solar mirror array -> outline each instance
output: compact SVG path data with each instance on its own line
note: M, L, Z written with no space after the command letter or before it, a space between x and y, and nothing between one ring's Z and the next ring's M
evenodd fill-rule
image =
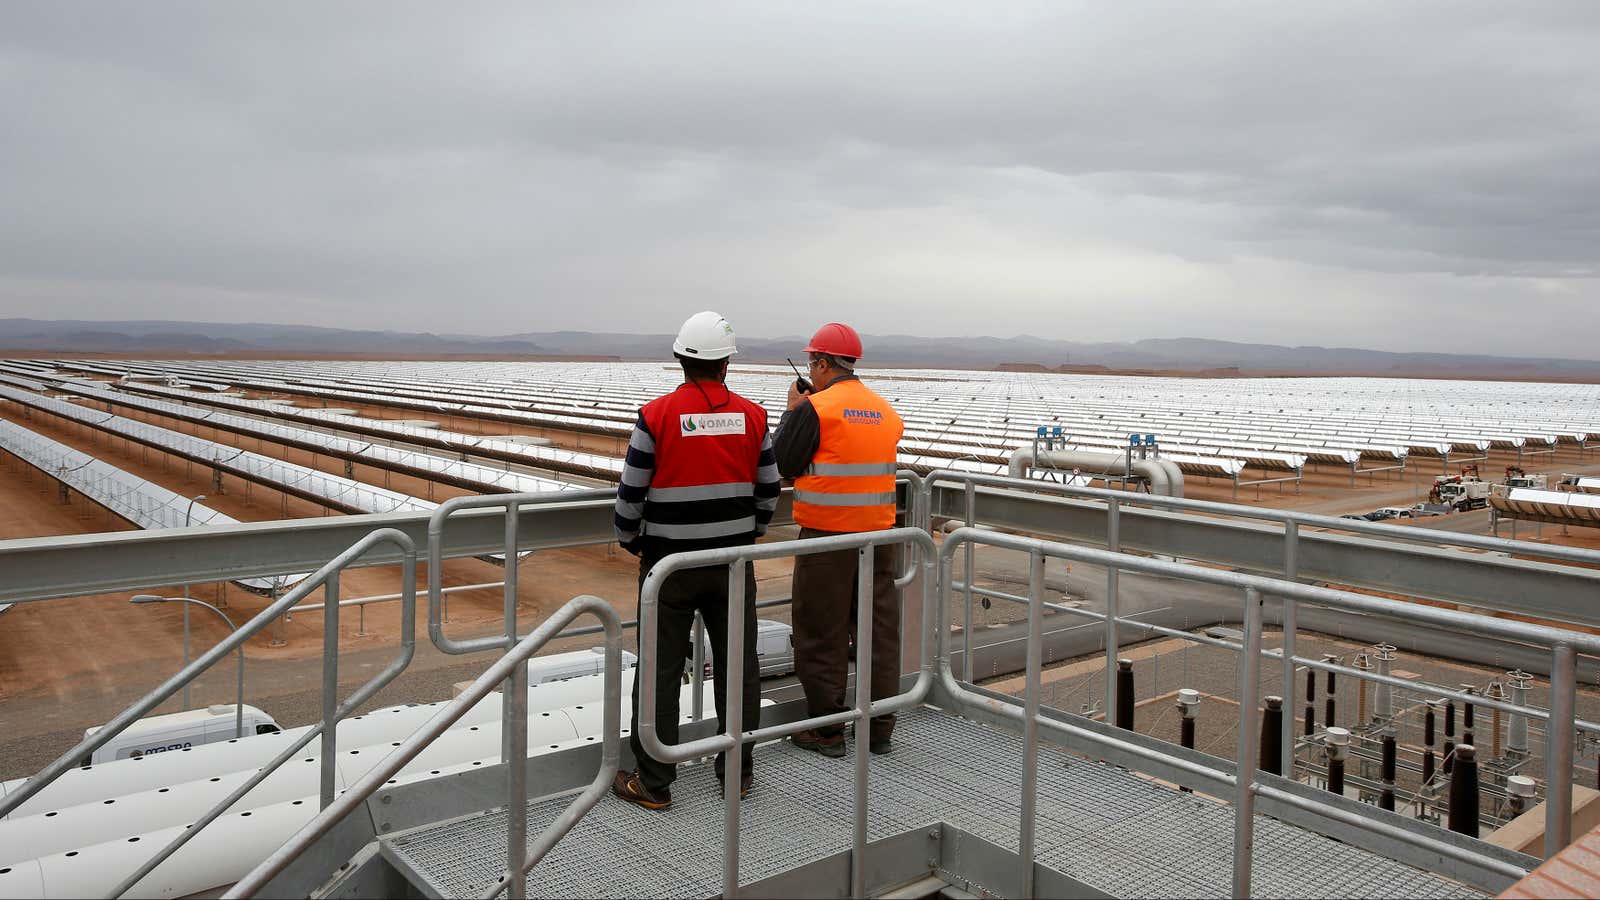
M908 423L900 461L915 468L948 467L992 473L1002 471L1010 451L1030 443L1040 425L1061 426L1065 448L1118 451L1133 433L1157 435L1162 455L1190 474L1235 478L1248 467L1265 472L1297 471L1308 464L1347 466L1478 455L1491 448L1527 454L1548 453L1564 443L1582 448L1600 436L1600 388L1595 385L1362 378L1185 379L906 369L863 370L863 375L898 408ZM63 361L70 371L117 377L176 378L191 390L136 383L129 388L198 403L221 387L298 394L336 402L402 407L432 416L465 417L600 435L626 435L639 405L681 381L675 365L664 363L121 361ZM777 418L791 375L783 366L735 365L729 380L732 387L764 405ZM614 470L586 458L589 475L614 477ZM545 449L552 457L571 452Z

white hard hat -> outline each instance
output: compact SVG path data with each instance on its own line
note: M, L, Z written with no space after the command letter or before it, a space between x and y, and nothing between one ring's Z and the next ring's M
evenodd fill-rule
M673 345L673 353L692 359L718 360L727 358L737 353L734 331L725 318L713 311L702 311L692 316L684 322Z

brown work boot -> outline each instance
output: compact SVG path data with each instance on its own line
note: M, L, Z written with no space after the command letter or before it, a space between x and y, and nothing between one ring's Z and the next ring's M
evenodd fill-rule
M664 810L670 807L672 802L669 789L663 789L658 792L652 792L643 785L639 772L635 770L627 772L618 771L613 784L613 793L624 800L650 810Z
M747 797L753 784L753 774L747 771L741 773L740 786L740 798L743 799ZM723 772L719 772L715 774L719 784L719 796L725 795L725 776Z
M841 731L826 736L814 729L809 729L790 736L792 743L799 748L815 752L830 758L843 758L847 754L844 735Z

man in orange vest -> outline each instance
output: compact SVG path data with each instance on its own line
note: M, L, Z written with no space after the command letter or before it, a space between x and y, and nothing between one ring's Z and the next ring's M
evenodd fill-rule
M791 384L787 408L773 441L780 474L794 480L793 515L804 538L893 528L895 517L897 446L903 432L903 421L889 403L858 379L853 370L863 351L859 335L849 325L830 323L822 327L803 350L810 355L810 385ZM798 556L793 571L793 634L796 670L813 717L844 711L850 643L856 628L857 550ZM897 557L892 547L877 547L873 556L871 696L876 700L897 695L900 681L900 597L894 583ZM842 726L802 731L791 738L796 745L835 758L847 754ZM889 753L894 720L891 714L872 719L868 748L874 753Z

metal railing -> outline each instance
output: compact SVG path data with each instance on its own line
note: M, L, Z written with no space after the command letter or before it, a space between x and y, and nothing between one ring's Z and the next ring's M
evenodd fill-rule
M958 485L964 494L964 525L975 526L977 486L983 486L1052 494L1105 502L1107 521L1106 550L1120 552L1120 514L1124 504L1274 522L1284 526L1282 578L1292 583L1299 578L1300 527L1323 528L1417 543L1485 550L1503 554L1541 557L1600 568L1600 551L1522 542L1498 538L1271 509L987 475L951 470L936 470L924 475L921 487L921 524L932 532L933 493L940 483ZM1118 615L1120 567L1108 567L1105 627L1106 665L1105 710L1116 709L1117 685L1109 673L1114 667L1119 642L1118 625L1129 621ZM1308 667L1379 681L1371 673L1296 656L1297 604L1293 595L1282 595L1283 656ZM965 552L965 604L963 680L972 682L971 625L973 556L970 544ZM1284 716L1280 738L1283 771L1292 771L1295 741L1293 716ZM1297 687L1293 664L1285 666L1281 691L1286 710L1296 708ZM1435 695L1492 706L1454 691L1438 690ZM1600 723L1578 720L1577 729L1600 735ZM1170 630L1135 621L1134 626L1152 633L1166 633ZM1484 557L1475 561L1498 565L1504 557ZM1173 636L1195 641L1196 636L1183 632L1171 632ZM1391 684L1410 686L1390 678Z
M475 705L518 670L526 671L527 660L580 615L594 615L605 633L604 683L601 767L595 779L542 832L530 849L527 840L525 811L528 803L526 776L528 727L526 691L512 699L503 727L513 754L507 761L507 860L505 873L479 895L486 900L507 892L518 899L525 896L525 876L549 851L606 794L618 770L620 757L621 623L616 611L602 599L587 594L571 600L484 672L461 695L440 710L364 777L316 816L222 896L232 898L253 896L346 816L353 812Z
M414 655L415 583L416 550L410 539L402 532L388 528L374 531L329 562L230 635L125 710L0 801L0 818L10 813L91 754L273 622L277 617L318 587L326 586L325 596L331 604L325 621L322 696L323 718L221 800L114 888L110 896L119 898L313 740L321 737L320 798L323 808L332 803L337 772L336 742L337 724L407 668ZM399 655L340 704L337 691L339 573L379 544L391 543L402 552L402 577L407 595L403 600Z
M1233 895L1249 896L1254 798L1269 794L1275 801L1299 808L1312 808L1305 798L1257 781L1259 667L1261 656L1263 597L1278 597L1356 613L1380 615L1477 634L1493 635L1549 649L1553 660L1552 701L1550 711L1473 696L1472 702L1549 720L1551 750L1547 753L1546 852L1549 856L1570 842L1576 652L1600 654L1600 636L1233 572L963 527L948 536L940 553L938 619L934 629L948 643L947 610L955 584L951 575L955 553L978 543L1029 554L1029 638L1024 695L1021 705L974 691L956 680L947 647L939 653L941 687L961 705L1021 721L1029 753L1025 757L1023 819L1019 850L1024 865L1025 895L1032 889L1032 822L1037 769L1036 743L1039 729L1047 729L1075 744L1114 746L1120 751L1223 782L1234 788ZM1244 594L1239 736L1233 774L1179 759L1072 724L1069 720L1040 715L1043 560L1048 557L1237 589ZM1515 879L1526 873L1518 867L1476 851L1325 806L1315 807L1322 815L1346 816L1367 831L1423 848L1443 858L1463 862ZM1313 663L1284 653L1287 665ZM1113 615L1076 611L1112 623ZM1384 677L1380 681L1407 687L1403 679Z
M658 761L677 763L721 752L726 754L724 798L723 894L727 899L738 895L739 881L741 746L746 743L776 739L808 729L855 722L858 744L867 732L869 718L921 704L934 681L929 602L936 549L931 536L923 529L906 527L881 531L671 554L656 564L646 576L640 592L640 636L638 736L643 747ZM742 719L745 603L744 565L752 561L850 550L857 550L857 630L855 638L856 689L854 703L850 710L747 731ZM727 680L725 733L671 746L663 744L657 732L656 709L657 608L662 584L678 570L725 565L728 571L728 633L725 671L716 675ZM873 597L873 556L882 547L913 543L919 550L923 576L920 594L922 620L918 677L911 688L893 697L871 700ZM855 761L853 850L851 860L852 896L865 896L869 755L858 747Z

